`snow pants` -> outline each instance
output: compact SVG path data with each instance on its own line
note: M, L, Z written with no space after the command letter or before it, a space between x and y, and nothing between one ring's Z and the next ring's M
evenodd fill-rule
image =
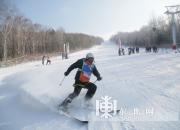
M73 99L79 95L82 89L83 88L88 89L86 94L85 97L86 100L91 99L94 95L96 91L97 87L95 84L90 82L86 84L83 84L76 82L75 83L73 86L74 86L74 90L73 93L71 93L68 97L72 99Z

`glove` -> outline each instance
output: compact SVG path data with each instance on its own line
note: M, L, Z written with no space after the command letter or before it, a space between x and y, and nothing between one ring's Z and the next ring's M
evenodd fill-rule
M102 77L98 77L97 79L98 81L102 80Z
M68 76L68 72L66 72L65 71L64 76Z

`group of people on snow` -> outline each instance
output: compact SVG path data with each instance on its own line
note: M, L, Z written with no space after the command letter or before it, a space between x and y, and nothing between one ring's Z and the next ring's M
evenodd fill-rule
M45 65L45 59L46 61L46 65L51 64L51 60L50 60L49 56L47 56L43 55L42 60L42 65Z
M139 47L129 47L127 51L128 51L128 55L135 54L135 53L139 53ZM125 49L123 48L119 48L118 50L118 54L119 56L124 55L125 55Z
M152 52L157 53L158 51L157 47L156 46L150 47L152 46L147 46L145 49L146 53L148 53Z
M135 54L135 53L139 53L139 47L129 47L128 50L128 55Z
M126 49L128 50L127 51L128 55L135 54L135 53L139 53L140 50L139 47L130 47ZM145 48L145 52L147 53L154 52L152 53L157 53L158 52L158 48L155 46L152 47L148 46L146 47ZM125 55L125 49L123 48L119 48L118 50L118 54L119 56L124 55Z

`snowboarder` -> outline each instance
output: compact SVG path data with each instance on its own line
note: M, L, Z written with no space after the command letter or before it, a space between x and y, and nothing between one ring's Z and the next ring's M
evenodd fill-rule
M92 53L88 53L86 56L86 58L83 58L78 60L70 66L64 74L66 76L68 76L70 72L74 69L78 68L78 70L75 77L74 90L60 105L60 107L63 106L63 107L68 105L68 103L71 103L74 98L78 96L82 88L88 89L86 94L85 97L85 101L89 101L94 95L96 91L97 87L94 83L90 82L90 77L92 73L96 76L98 81L100 81L102 78L99 73L94 63L94 57Z

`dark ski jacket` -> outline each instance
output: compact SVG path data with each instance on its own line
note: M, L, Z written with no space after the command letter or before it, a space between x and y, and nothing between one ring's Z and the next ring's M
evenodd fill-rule
M74 69L78 68L78 70L76 74L75 79L76 82L81 82L79 80L81 72L80 68L81 70L82 68L84 60L85 62L86 60L87 59L83 58L78 60L69 67L66 72L68 74ZM98 78L100 78L100 75L95 65L93 63L93 69L92 73Z

